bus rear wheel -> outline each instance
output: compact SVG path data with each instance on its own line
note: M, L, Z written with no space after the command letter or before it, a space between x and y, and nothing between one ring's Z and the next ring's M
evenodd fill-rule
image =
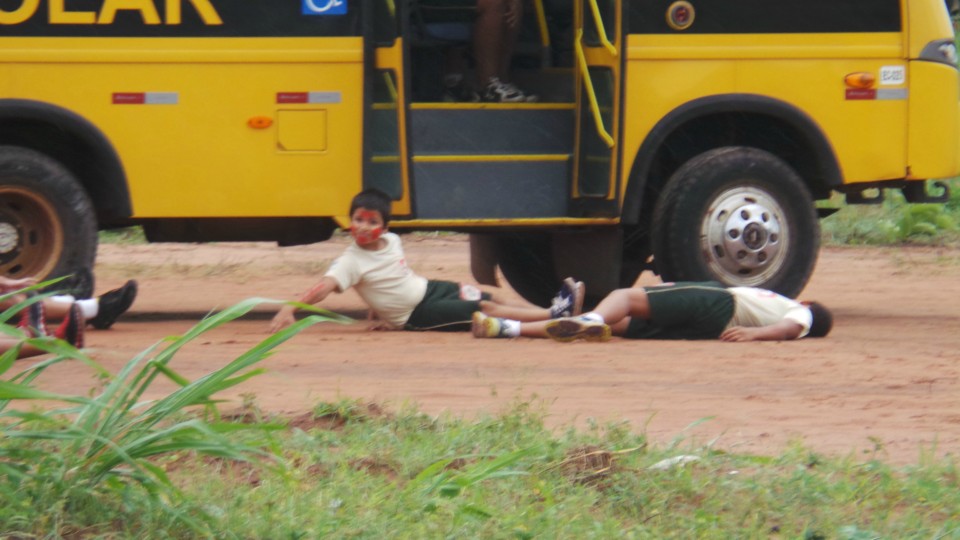
M747 147L724 147L700 154L681 166L668 181L654 214L654 264L664 281L692 281L715 280L730 286L748 286L764 288L792 297L800 293L812 274L818 254L820 236L818 220L809 190L795 170L782 160L766 151Z
M70 171L48 156L30 149L10 146L0 146L0 274L14 278L33 277L42 280L70 274L81 268L92 268L97 249L97 233L93 207L87 195Z

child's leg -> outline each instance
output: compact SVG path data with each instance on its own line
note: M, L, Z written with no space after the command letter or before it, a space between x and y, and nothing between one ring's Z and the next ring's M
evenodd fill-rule
M491 316L521 321L529 322L540 321L550 319L550 309L537 307L532 305L522 306L507 305L499 303L492 299L488 301L485 300L480 302L480 307L482 312Z
M502 288L489 286L478 286L482 291L490 296L490 302L505 306L519 307L533 309L541 309L541 307L531 303L520 297L506 294Z
M644 319L648 319L650 314L650 308L647 293L643 288L626 288L613 291L603 299L591 313L599 314L605 322L615 329L625 320L629 321L632 317Z
M18 359L31 357L46 354L46 352L30 345L23 345L17 357ZM20 340L4 337L0 337L0 354L4 353L20 343Z

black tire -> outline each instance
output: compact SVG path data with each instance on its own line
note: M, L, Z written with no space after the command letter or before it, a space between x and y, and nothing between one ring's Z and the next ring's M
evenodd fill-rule
M13 278L32 277L42 280L72 274L79 269L92 269L97 249L97 231L94 209L88 196L71 172L54 159L33 150L11 146L0 146L0 273Z
M792 297L798 295L809 279L815 266L820 244L819 224L810 191L795 170L778 157L759 149L744 147L724 147L700 154L681 166L668 181L654 214L653 250L655 266L664 281L692 281L715 280L731 286L748 286L764 288Z
M549 306L559 287L561 278L557 277L556 267L554 263L551 234L521 234L500 237L498 249L500 270L512 288L521 296L533 304L540 306Z

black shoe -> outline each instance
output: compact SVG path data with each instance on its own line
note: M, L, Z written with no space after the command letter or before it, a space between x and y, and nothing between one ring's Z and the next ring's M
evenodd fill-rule
M471 87L466 83L461 81L453 85L445 86L443 90L441 98L443 102L454 103L476 103L481 101L480 95Z
M68 316L60 325L53 335L58 338L66 341L78 349L84 347L84 329L85 323L82 311L78 305L75 303L71 305Z
M128 310L132 305L137 294L137 282L133 280L129 280L120 288L112 290L98 297L98 310L97 315L88 321L95 329L107 329L111 327L118 317Z

